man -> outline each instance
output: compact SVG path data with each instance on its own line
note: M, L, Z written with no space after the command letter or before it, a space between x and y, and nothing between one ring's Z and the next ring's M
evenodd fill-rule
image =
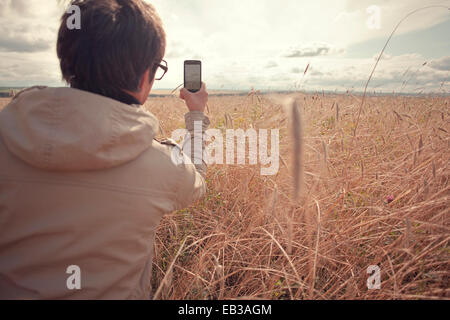
M57 51L63 77L71 88L32 87L19 93L0 113L0 299L146 299L151 297L150 279L155 231L163 214L188 206L201 198L206 190L204 176L206 169L205 163L195 165L190 161L177 165L172 159L172 152L177 146L168 140L160 143L153 139L158 132L158 119L138 106L146 101L155 79L161 79L168 68L163 60L165 49L165 35L161 21L153 7L140 0L76 0L71 3L80 7L81 13L81 29L68 29L66 21L70 15L63 14L57 42ZM194 94L183 89L180 94L189 110L185 117L187 130L193 133L194 121L201 121L205 131L210 121L203 113L208 97L204 83L202 90Z

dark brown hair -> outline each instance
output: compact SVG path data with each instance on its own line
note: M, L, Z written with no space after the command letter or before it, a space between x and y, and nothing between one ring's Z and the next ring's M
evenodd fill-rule
M115 99L123 94L123 90L134 91L138 90L140 80L147 69L151 67L150 82L154 78L158 65L165 54L166 38L161 20L153 6L140 0L72 0L69 5L77 5L81 12L81 29L68 29L67 20L72 14L66 12L62 17L57 42L57 51L63 78L71 87L99 94Z

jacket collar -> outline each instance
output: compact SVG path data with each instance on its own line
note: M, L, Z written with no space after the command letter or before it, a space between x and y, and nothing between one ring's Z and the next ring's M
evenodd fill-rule
M120 92L117 97L113 98L116 100L125 104L132 105L141 105L141 103L134 97L124 92Z

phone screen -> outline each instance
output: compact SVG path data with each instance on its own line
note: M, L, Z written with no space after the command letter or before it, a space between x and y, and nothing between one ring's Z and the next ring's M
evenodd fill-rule
M201 65L198 61L198 63L185 63L184 67L185 69L185 88L190 91L193 92L199 91L201 87Z

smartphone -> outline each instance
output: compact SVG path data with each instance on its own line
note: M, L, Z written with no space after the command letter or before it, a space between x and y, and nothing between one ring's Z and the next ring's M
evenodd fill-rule
M187 60L185 61L184 62L184 87L189 91L194 93L200 90L201 89L202 81L202 66L201 61L195 60Z

